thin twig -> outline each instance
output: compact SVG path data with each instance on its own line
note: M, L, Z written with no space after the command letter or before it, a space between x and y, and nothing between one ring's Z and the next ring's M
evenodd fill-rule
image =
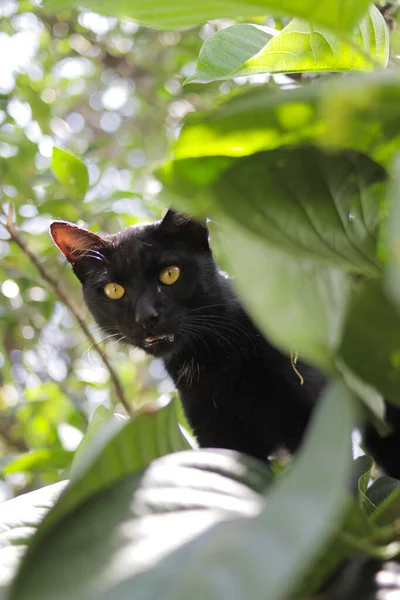
M116 396L129 415L132 416L134 411L127 401L118 376L115 370L100 346L95 339L88 327L83 316L76 306L71 301L66 291L51 274L38 258L31 250L14 226L13 221L13 206L10 202L7 216L2 209L1 211L8 221L2 223L7 230L12 241L16 243L36 268L42 277L51 287L61 301L75 317L81 329L89 341L92 347L97 353L108 371L115 390Z

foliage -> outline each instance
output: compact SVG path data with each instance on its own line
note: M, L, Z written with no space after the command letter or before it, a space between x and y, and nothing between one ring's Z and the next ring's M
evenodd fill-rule
M1 258L0 425L1 494L19 496L0 505L0 596L11 600L167 598L311 598L315 593L343 599L347 568L362 555L364 563L348 597L364 597L357 587L370 560L382 562L399 558L400 482L377 473L368 455L352 461L351 432L365 417L372 418L383 432L381 395L398 404L400 340L398 245L400 82L398 74L398 9L359 1L313 3L300 0L216 0L195 6L183 0L118 0L101 2L66 0L8 0L1 5L3 55L11 57L0 73ZM168 204L209 219L213 249L222 267L233 274L237 291L259 325L277 346L312 361L333 379L319 406L301 452L287 468L275 461L275 473L254 459L230 451L196 449L188 434L180 406L160 364L108 340L108 354L86 316L76 281L51 243L47 230L51 217L79 222L95 231L113 231L160 215Z

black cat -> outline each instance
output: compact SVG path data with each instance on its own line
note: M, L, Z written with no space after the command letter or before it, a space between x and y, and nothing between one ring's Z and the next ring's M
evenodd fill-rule
M123 341L162 359L179 392L187 418L201 446L235 449L265 460L280 447L294 452L300 444L316 401L327 381L324 375L300 361L294 366L291 358L274 348L259 331L232 290L229 280L220 273L209 248L207 226L179 213L168 211L163 221L129 228L117 234L103 237L65 222L56 221L51 224L51 233L55 242L69 261L82 284L85 302L97 322L106 333L117 334ZM400 466L395 458L400 448L400 433L383 440L369 427L366 438L371 450L388 473L400 477ZM400 432L399 410L390 407L392 422L397 419Z

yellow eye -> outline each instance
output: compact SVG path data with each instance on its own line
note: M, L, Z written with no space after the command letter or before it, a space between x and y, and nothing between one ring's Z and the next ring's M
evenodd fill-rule
M180 275L180 271L179 267L175 266L171 266L167 267L160 273L159 278L161 282L167 285L171 285L177 281Z
M104 292L107 297L114 300L118 300L120 299L124 296L125 292L125 291L124 287L117 283L109 283L104 286Z

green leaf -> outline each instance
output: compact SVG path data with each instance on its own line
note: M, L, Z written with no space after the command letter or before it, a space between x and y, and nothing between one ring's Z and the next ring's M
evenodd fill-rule
M339 352L342 359L354 372L364 380L374 386L386 397L396 403L400 403L400 316L393 304L388 300L383 291L382 284L380 280L360 282L354 292L345 321L342 340Z
M355 476L357 477L357 482L358 496L360 504L363 508L366 514L371 514L375 510L376 506L371 500L368 495L367 492L371 476L371 473L374 463L373 459L369 456L365 455L357 458L354 465Z
M352 38L348 40L303 20L294 19L284 29L271 39L269 35L251 24L234 25L216 33L205 41L200 52L196 71L184 83L207 83L212 81L247 75L262 73L281 73L330 71L371 70L378 65L386 66L389 54L389 34L384 18L376 7L371 5L368 13L358 26Z
M383 396L372 386L368 384L357 376L340 358L336 358L335 363L338 370L342 376L345 382L352 391L363 401L368 413L368 417L373 423L375 427L382 436L386 435L389 431L389 427L385 421L385 414L386 410Z
M387 501L394 492L398 492L400 488L400 481L394 478L386 476L382 476L375 480L375 481L368 490L368 497L375 505L379 507L382 503Z
M311 561L328 540L336 528L346 506L346 493L344 488L348 480L352 463L350 437L355 415L352 394L341 384L336 383L327 392L318 408L309 436L289 473L284 475L270 492L264 509L260 515L249 520L237 520L233 523L219 524L173 554L155 569L131 581L136 591L149 594L145 598L157 598L162 593L164 600L190 596L194 600L214 600L225 596L233 600L249 597L253 600L276 600L288 597Z
M295 16L311 20L333 30L350 32L366 12L369 5L369 0L346 0L346 4L338 0L327 0L322 4L300 0L207 0L200 4L195 4L182 0L171 0L167 3L163 0L106 0L99 4L96 0L44 0L43 5L46 11L54 12L81 7L90 9L116 17L129 17L140 23L150 27L165 29L183 29L203 23L208 20L229 17L251 17L269 14L276 16Z
M130 422L112 418L99 427L94 425L95 432L91 431L75 464L71 476L70 485L65 489L53 511L47 515L31 544L33 548L56 522L94 494L107 487L127 475L141 471L154 459L169 453L190 448L189 444L179 428L177 417L177 400L173 400L166 406L159 410L148 409L150 412L142 413ZM105 415L103 410L95 419L102 421Z
M315 148L303 146L268 152L262 152L236 160L223 158L218 161L207 159L187 159L173 163L170 178L165 177L166 187L170 186L176 194L175 202L190 212L218 218L222 213L234 219L265 240L296 257L310 257L316 260L371 276L379 275L381 268L376 252L376 235L379 222L380 201L384 193L385 171L368 157L357 153L345 152L334 155L325 153ZM204 183L202 189L197 183L200 177ZM189 184L193 186L193 193L189 193ZM221 171L217 171L219 163Z
M254 600L275 600L287 598L309 563L331 536L346 507L346 491L351 469L351 431L355 421L353 395L337 382L329 390L317 409L310 433L294 465L272 489L266 502L259 494L264 493L271 477L262 463L230 451L195 451L171 455L155 462L143 475L121 481L78 508L73 519L63 519L23 563L10 594L10 600L62 600L78 597L82 600L127 600L133 598L148 600L161 597L165 600L190 597L194 600L229 598L235 600L250 597Z
M183 83L207 83L212 81L228 79L237 76L236 73L244 63L258 53L273 37L269 30L246 23L236 24L216 32L205 41L200 51L196 71Z
M95 454L98 450L98 446L104 447L106 441L113 437L123 427L125 422L124 418L113 414L111 410L103 406L98 406L89 423L88 428L81 442L76 451L71 467L70 475L71 479L78 477L79 472L85 469L87 464L90 464Z
M89 182L88 170L84 162L71 153L54 146L53 151L51 167L56 178L61 184L65 186L71 196L78 199L83 199L87 190Z
M399 518L400 510L400 482L396 479L385 476L380 477L372 484L367 493L371 501L378 507L371 517L372 522L376 525L384 526L387 525L393 525L396 530L396 522ZM398 533L394 530L394 537L398 538Z
M6 465L2 470L2 474L7 475L14 473L33 472L49 469L64 469L70 464L74 454L73 452L59 449L42 448L18 455L15 459L7 463Z
M314 82L312 86L276 92L265 86L254 86L244 93L236 95L212 110L189 115L174 149L175 159L205 156L243 156L262 150L268 150L287 145L313 142L325 147L350 148L364 152L383 164L387 165L398 150L400 142L400 80L397 74L389 71L375 74L322 78Z
M29 540L36 530L46 513L55 503L67 483L63 481L17 497L0 505L0 587L8 585L15 573L27 546Z
M154 461L144 473L122 479L78 506L71 518L61 518L23 564L10 594L10 599L70 600L76 597L80 600L112 598L116 600L135 597L142 598L140 592L136 596L135 585L124 588L124 583L132 577L164 560L167 555L219 521L240 516L252 516L259 513L264 503L263 495L271 482L271 473L263 463L232 451L222 450L199 450L177 453ZM161 597L150 593L149 598Z
M297 351L301 359L308 360L328 372L334 371L333 362L340 334L350 283L348 277L340 270L327 267L306 259L299 260L271 247L239 226L226 225L219 231L218 242L223 252L227 268L234 275L233 282L241 298L262 329L271 341L288 352Z

